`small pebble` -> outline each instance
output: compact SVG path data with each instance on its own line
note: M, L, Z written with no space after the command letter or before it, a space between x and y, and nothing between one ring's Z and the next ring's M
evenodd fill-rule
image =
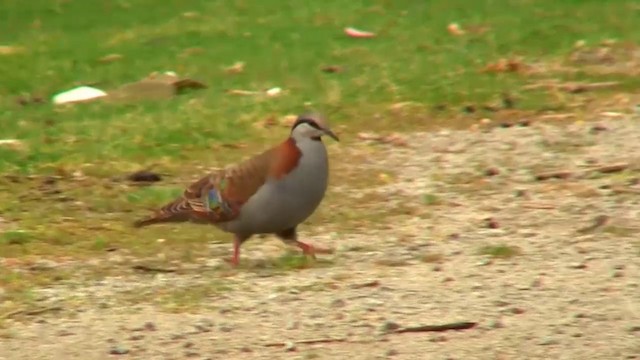
M121 346L114 346L109 350L109 354L114 355L124 355L129 353L129 351L128 349Z
M540 345L546 346L551 345L555 345L559 343L558 340L555 339L550 337L546 337L542 339L537 343Z
M332 301L330 306L334 308L341 308L345 306L346 306L346 302L344 300L340 299L336 299Z
M629 331L627 332L633 333L640 332L640 325L633 325L635 326L630 326L627 330Z
M291 342L292 341L286 341L285 344L284 348L286 352L293 352L297 350L295 343Z
M510 310L512 314L516 314L517 315L525 313L525 310L521 308L515 307L513 308L510 309Z
M583 269L587 268L587 265L583 262L577 262L569 265L569 268L574 269Z
M504 327L504 323L499 319L495 319L497 320L494 320L489 324L490 328L497 329L502 328Z
M382 324L381 329L380 327L381 332L385 333L387 332L391 332L400 328L401 326L398 324L394 322L390 321L386 321L386 322Z
M394 356L399 354L400 353L396 350L394 349L390 349L386 351L385 355L389 357Z

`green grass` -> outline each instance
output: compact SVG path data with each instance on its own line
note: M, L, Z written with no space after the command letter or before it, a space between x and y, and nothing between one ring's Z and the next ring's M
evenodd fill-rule
M0 258L63 257L78 259L105 256L113 248L139 258L165 253L167 261L187 261L211 255L206 242L228 242L231 238L210 227L167 225L134 231L129 223L178 194L185 184L208 169L237 160L287 135L287 128L254 126L270 117L280 118L311 108L328 113L346 147L358 131L418 131L442 125L456 126L499 114L482 110L482 104L499 102L504 92L515 95L517 111L533 113L547 109L570 111L575 100L587 95L560 94L546 90L524 91L522 86L541 81L622 81L620 89L598 90L598 98L605 99L619 91L631 93L640 89L640 80L615 69L603 72L597 65L570 63L575 41L585 40L585 52L598 49L602 40L617 39L611 50L623 62L640 41L640 8L635 1L494 0L490 1L439 0L425 1L322 1L316 2L243 0L221 1L192 0L159 2L150 0L108 1L52 0L4 0L0 14L0 45L23 49L13 54L0 54L0 138L21 140L21 147L0 147ZM51 106L51 96L81 84L90 84L108 91L157 71L169 70L203 81L210 87L180 95L169 101L126 104L93 103L70 106ZM384 215L414 216L415 209L377 207L375 195L355 206L352 199L329 193L330 210L322 209L312 222L365 227ZM335 177L359 189L384 181L381 172L362 176L357 168L344 166L356 158L336 164ZM533 74L483 73L480 69L503 58L519 58L544 70ZM121 179L127 174L149 166L166 175L160 185L138 188ZM58 282L58 276L25 276L10 280L9 294L27 294L29 285L38 286ZM311 266L304 257L286 255L264 266L268 268L292 270ZM263 90L277 86L285 93L275 98L229 95L228 89ZM347 25L373 31L379 35L373 39L350 39L341 32ZM455 37L445 30L450 22L458 22L468 33ZM224 69L240 60L247 65L241 74L229 74ZM319 70L326 65L340 66L344 71L330 74ZM440 203L436 195L427 194L423 200L427 206ZM121 54L121 60L105 63L99 60L109 54ZM481 110L467 114L460 110L470 103ZM19 104L34 97L44 99L44 103ZM241 143L248 145L236 150L222 145ZM13 272L4 268L0 276L10 276Z
M520 248L516 246L514 246L503 244L496 245L487 245L482 247L478 250L478 254L492 257L493 258L497 258L506 259L514 257L520 255L522 252Z

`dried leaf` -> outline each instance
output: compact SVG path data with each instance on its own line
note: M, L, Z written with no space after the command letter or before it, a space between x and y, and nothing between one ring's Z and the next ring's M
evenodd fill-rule
M360 30L352 27L348 27L344 29L345 34L348 36L355 38L372 38L376 36L375 33L367 31Z
M245 67L245 63L243 62L235 62L234 64L224 69L224 72L228 74L238 74L243 72Z
M113 53L115 54L109 54L104 56L97 60L101 63L110 63L122 60L123 59L123 55Z
M183 50L180 54L181 57L185 57L202 54L203 53L205 52L204 48L198 47L190 47L192 48L187 48Z
M21 53L25 52L26 49L22 47L16 46L4 45L0 45L0 55L12 55Z
M482 72L489 73L516 73L523 72L527 67L527 65L523 63L521 59L509 59L501 58L497 62L488 64L482 69Z
M338 73L343 71L342 67L334 65L330 65L326 66L323 66L320 70L326 73Z
M0 139L0 147L18 151L26 150L26 146L23 141L16 139Z
M450 23L447 27L448 32L453 35L456 36L461 36L465 34L465 31L461 28L459 24L455 23Z
M408 142L406 140L401 134L395 133L385 136L373 133L368 133L362 132L357 134L357 138L361 140L378 142L384 144L389 144L389 145L405 147L408 146Z

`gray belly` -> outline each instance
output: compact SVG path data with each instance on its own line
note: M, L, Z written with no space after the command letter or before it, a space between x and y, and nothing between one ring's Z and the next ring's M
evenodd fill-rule
M327 187L328 173L328 167L326 155L315 159L302 159L297 168L279 181L274 179L268 181L242 208L239 217L232 221L219 225L223 230L234 233L247 235L265 233L274 233L294 227L306 220L316 210L323 198Z

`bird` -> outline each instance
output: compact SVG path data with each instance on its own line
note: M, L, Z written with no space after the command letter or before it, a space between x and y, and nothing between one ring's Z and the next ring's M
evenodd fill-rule
M286 244L299 247L305 255L315 258L315 253L331 253L330 249L320 248L298 240L297 227L316 211L325 195L328 186L329 170L329 160L326 147L322 140L325 135L339 143L339 137L330 129L327 119L319 113L305 113L298 116L292 126L288 138L277 145L243 161L209 173L187 187L180 197L162 207L151 216L134 222L134 227L138 228L160 223L181 223L185 222L214 225L225 232L233 234L233 257L228 261L234 267L239 265L241 245L255 235L274 234Z

